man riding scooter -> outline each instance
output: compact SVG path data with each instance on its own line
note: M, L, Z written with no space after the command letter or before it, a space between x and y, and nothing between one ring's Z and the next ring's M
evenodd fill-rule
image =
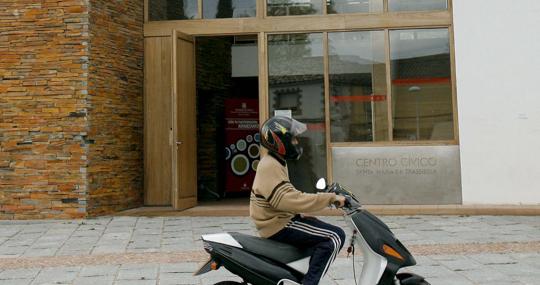
M414 257L394 235L387 225L361 206L359 199L352 193L338 183L327 184L324 178L319 179L315 188L325 193L311 194L298 191L289 181L287 160L299 158L302 152L296 137L306 130L306 126L290 118L282 117L274 117L265 122L261 129L261 142L269 153L263 157L258 166L250 200L250 214L258 230L261 238L236 232L231 232L202 235L203 247L211 258L194 274L197 276L224 267L242 279L242 283L233 281L221 281L214 285L250 285L318 284L343 246L345 235L341 229L300 213L316 211L333 204L342 208L345 220L351 231L350 244L347 251L353 255L353 272L355 283L365 285L430 285L422 276L408 272L399 272L402 268L416 265ZM354 265L354 255L356 245L362 250L363 262L361 273L357 280Z
M322 193L312 194L299 191L290 183L287 165L287 160L298 160L302 153L302 148L298 143L297 136L307 130L306 125L291 118L280 116L276 116L267 120L261 127L261 145L268 150L268 154L263 157L258 165L250 199L250 215L261 237L292 245L304 249L309 248L313 249L309 265L309 269L301 284L318 284L322 278L327 272L331 264L337 256L345 241L345 232L340 228L329 224L312 217L308 217L301 214L321 210L333 204L343 206L345 202L345 197L331 193Z

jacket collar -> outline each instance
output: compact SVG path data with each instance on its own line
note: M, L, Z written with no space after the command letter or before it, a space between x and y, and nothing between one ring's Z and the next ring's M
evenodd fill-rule
M279 162L282 166L286 166L286 160L284 160L284 159L280 157L276 154L272 152L269 152L270 157L271 156Z

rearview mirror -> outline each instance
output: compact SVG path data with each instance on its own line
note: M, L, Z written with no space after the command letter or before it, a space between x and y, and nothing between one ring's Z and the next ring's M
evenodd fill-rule
M325 178L321 178L317 181L316 186L316 188L319 190L324 190L326 187L327 186Z

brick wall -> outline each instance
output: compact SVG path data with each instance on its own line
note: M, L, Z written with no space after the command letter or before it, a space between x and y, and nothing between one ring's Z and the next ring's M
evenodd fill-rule
M143 1L134 0L114 1L81 0L61 1L22 1L0 0L0 219L51 218L77 218L105 213L140 205L142 200L142 128L143 116L142 111Z
M129 0L119 1L91 0L89 18L90 26L90 56L88 94L88 107L89 126L88 137L94 141L89 148L88 186L89 184L88 215L105 214L124 209L142 205L143 185L143 37L143 1Z
M0 0L0 219L49 218L75 218L84 216L86 209L86 154L88 150L87 137L87 95L88 41L88 8L84 1L20 1Z

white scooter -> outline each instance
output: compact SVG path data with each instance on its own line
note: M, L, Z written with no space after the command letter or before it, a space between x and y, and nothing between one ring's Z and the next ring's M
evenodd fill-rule
M309 261L312 251L308 249L302 249L286 244L267 239L232 232L226 233L203 235L202 238L205 250L210 254L210 260L194 274L199 275L218 269L222 266L242 278L243 282L223 281L214 285L226 285L242 284L265 285L279 285L300 284L309 267ZM346 202L343 208L344 216L352 232L350 250L354 254L354 249L356 245L360 247L364 259L362 271L356 283L362 285L430 285L423 277L410 273L397 273L400 268L416 265L416 261L409 252L393 234L387 225L366 210L362 208L356 197L337 183L327 186L326 181L321 177L316 186L320 191L331 192L346 197Z

